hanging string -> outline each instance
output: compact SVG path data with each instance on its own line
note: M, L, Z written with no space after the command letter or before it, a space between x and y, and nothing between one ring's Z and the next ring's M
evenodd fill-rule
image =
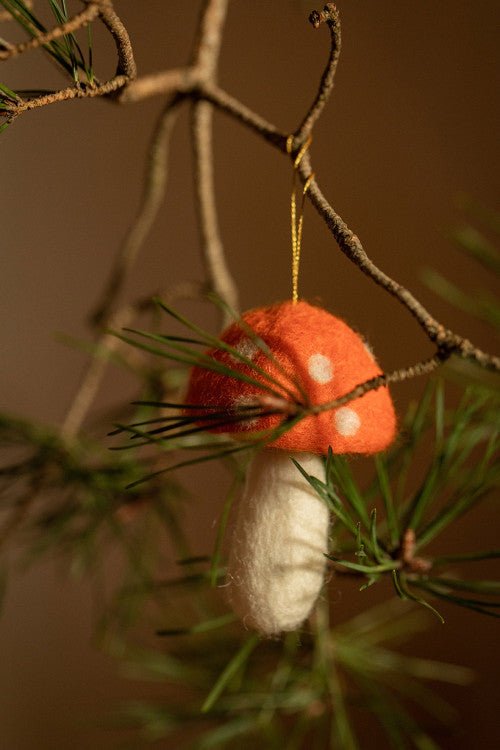
M291 227L292 249L292 302L295 304L298 300L298 286L303 225L303 217L305 198L314 175L310 174L303 187L299 215L297 220L296 176L298 168L304 155L310 146L312 139L310 135L298 152L293 165L293 169L291 199ZM286 147L288 155L292 152L294 136L290 135L287 139Z

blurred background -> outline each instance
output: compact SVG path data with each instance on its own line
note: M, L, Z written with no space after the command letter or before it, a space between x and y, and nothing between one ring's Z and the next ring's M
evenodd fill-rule
M488 329L445 303L422 283L422 269L432 267L472 294L492 286L487 273L458 252L449 235L468 220L462 209L467 198L492 209L498 195L497 145L498 3L494 0L420 0L419 4L404 0L339 0L343 32L343 48L332 98L315 131L311 155L316 176L327 198L361 239L368 253L382 269L412 290L439 320L491 352L496 346ZM1 251L0 408L55 425L62 420L83 369L86 356L60 343L57 334L88 338L87 316L100 294L120 242L138 204L147 145L162 98L122 107L96 100L67 102L24 115L0 136L2 246ZM104 749L114 746L116 735L102 729L107 713L127 697L142 697L151 687L122 677L114 660L92 647L93 612L89 584L68 577L67 561L60 559L19 571L9 582L0 629L0 750ZM221 230L229 265L238 285L243 310L290 296L289 202L291 169L280 153L219 112L215 117L216 184ZM285 131L295 130L314 95L329 51L327 29L313 30L306 20L313 5L296 0L231 0L220 63L219 85ZM385 370L406 366L431 354L430 345L407 312L343 258L321 220L306 206L300 288L302 296L318 301L366 334ZM444 748L496 747L499 739L496 711L496 621L455 609L413 647L419 654L472 666L479 676L471 688L444 690L461 712L459 732L441 741ZM183 110L172 137L170 181L165 203L126 290L130 299L182 281L203 278L194 208L187 110ZM129 30L140 74L182 65L189 57L200 4L191 0L118 0L115 6ZM63 80L38 52L2 64L0 80L12 89L60 86ZM190 525L194 549L211 552L205 529L214 527L222 502L216 481L196 501ZM496 546L492 517L470 518L457 531L469 548L479 536L483 547ZM98 400L101 408L131 396L131 382L121 372L111 371ZM113 73L113 49L105 35L97 32L95 63L101 78ZM399 412L422 391L422 381L395 386L393 393ZM364 607L362 599L339 602L339 619ZM10 24L0 24L0 36L12 38Z

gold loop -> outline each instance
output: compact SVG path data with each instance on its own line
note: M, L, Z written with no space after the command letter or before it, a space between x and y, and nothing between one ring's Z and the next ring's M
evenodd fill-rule
M309 148L312 142L312 137L310 134L300 149L295 159L294 164L294 169L297 169L301 162L305 154Z
M314 177L314 174L310 174L303 187L299 218L297 219L296 184L296 175L299 166L312 141L312 136L309 136L299 150L295 158L293 166L291 202L290 210L291 214L292 261L292 302L295 304L298 300L298 285L303 224L303 214L305 198L307 192ZM291 156L293 147L294 136L290 135L287 139L286 146L287 153Z

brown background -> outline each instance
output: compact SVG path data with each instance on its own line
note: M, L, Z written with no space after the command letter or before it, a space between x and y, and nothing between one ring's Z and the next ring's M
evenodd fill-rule
M446 305L425 288L418 277L423 267L430 265L471 290L491 286L491 280L455 250L446 235L461 220L456 199L463 192L492 208L497 192L495 95L499 68L496 0L378 0L346 0L338 2L342 15L344 45L334 96L317 128L311 151L316 174L327 197L362 239L368 252L381 267L408 287L445 322L491 350L495 345L487 331ZM56 424L64 416L83 364L83 356L55 341L55 331L83 336L85 315L98 296L120 240L138 202L145 149L160 100L120 109L99 101L70 102L24 116L0 138L2 248L1 255L0 407ZM88 646L93 625L88 585L66 579L64 563L41 564L11 581L0 629L0 750L99 749L114 746L112 737L92 728L93 720L125 696L140 697L142 685L118 679L114 662ZM289 296L289 166L279 153L223 115L216 115L216 178L221 227L230 265L240 287L243 308ZM327 31L314 32L305 21L312 5L296 0L232 0L220 65L220 85L286 131L295 129L314 93L327 56ZM408 314L341 257L321 220L306 210L301 287L303 296L319 299L367 334L386 370L405 365L430 354L430 347ZM495 696L496 622L450 610L444 629L437 626L415 646L419 654L472 665L481 675L472 689L444 691L458 704L463 724L462 734L441 740L444 748L496 747L498 736ZM192 199L186 112L174 132L170 193L127 291L132 296L187 278L200 278L201 269ZM115 4L130 31L141 73L178 65L188 58L199 3L173 0L124 0ZM59 85L57 76L37 54L3 64L0 80L13 88ZM471 519L461 526L451 543L468 549L497 544L492 527ZM100 403L130 394L131 384L115 373L109 376ZM209 525L216 518L220 502L216 488L197 511ZM422 383L395 387L394 396L400 411ZM344 603L350 613L365 605L356 601ZM112 55L106 42L104 54L112 71Z

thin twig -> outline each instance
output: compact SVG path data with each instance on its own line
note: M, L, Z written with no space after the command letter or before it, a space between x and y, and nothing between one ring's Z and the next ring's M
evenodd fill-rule
M194 157L194 173L197 208L202 245L202 253L208 289L214 292L234 310L238 310L238 291L234 280L228 268L220 235L215 200L212 145L212 106L206 102L199 102L193 105L191 128ZM232 319L229 314L222 311L222 321L223 327Z
M178 93L188 93L193 91L199 84L198 73L191 68L187 67L182 67L154 73L140 77L130 83L120 94L118 98L118 103L134 103L153 96L157 96L172 95Z
M122 318L128 315L129 307L115 313L116 304L142 245L155 219L165 194L168 172L168 150L171 132L176 119L180 98L176 98L168 103L161 114L151 141L149 149L143 193L138 213L127 234L119 252L100 301L91 318L93 325L102 330L109 327L119 328L124 324ZM62 426L62 432L66 437L76 435L92 403L106 369L106 359L102 357L93 357L86 370L69 407ZM99 334L96 345L99 351L113 351L117 339L106 332Z
M197 70L185 67L143 76L129 83L120 93L117 99L118 103L134 103L150 97L167 94L171 95L177 92L210 102L220 110L233 117L269 142L282 150L286 150L286 142L288 135L215 84L206 82L201 85Z
M191 128L194 157L194 179L196 195L196 202L202 245L202 255L209 289L214 292L233 309L238 309L238 293L236 285L227 265L219 229L215 199L216 191L214 181L212 122L213 118L212 105L205 101L195 101L192 107ZM227 10L227 0L207 0L200 24L199 33L193 57L192 67L198 71L204 82L214 83L216 79L217 63L221 46L223 26ZM229 313L222 312L223 326L229 322Z
M150 97L178 92L183 93L193 98L206 100L225 113L230 115L262 137L273 145L285 151L288 134L280 130L271 123L212 82L200 82L197 69L186 67L142 76L129 84L120 92L117 100L121 103L137 102Z
M127 30L119 17L115 11L111 0L96 0L100 7L100 17L113 38L116 46L118 57L116 76L123 75L127 77L128 81L135 79L137 75L137 69L130 39Z
M175 283L171 286L163 289L159 289L155 294L148 294L139 298L132 304L132 308L136 314L143 313L157 307L157 300L161 300L165 305L170 306L181 300L199 300L204 292L204 285L201 281L189 280L185 280Z
M341 397L332 401L315 405L308 410L308 413L316 414L325 411L329 411L337 408L364 395L369 392L394 383L400 382L430 373L437 369L450 356L438 354L428 359L420 361L408 367L398 369L386 374L382 374L357 385L356 387Z
M176 97L168 102L160 116L152 136L148 152L143 192L138 212L125 237L100 300L91 316L93 324L101 327L106 325L111 311L115 306L130 272L136 260L138 253L152 226L164 197L168 174L168 155L170 136L177 117L181 97Z
M93 402L106 371L110 359L110 355L122 349L129 352L130 347L124 344L112 331L117 331L127 326L136 315L152 309L155 304L151 294L137 299L134 303L123 306L109 317L108 324L111 331L105 331L98 336L93 357L88 363L64 420L61 430L62 437L70 439L76 436ZM156 296L164 300L166 304L171 305L185 299L199 299L202 292L202 285L196 282L184 281L164 290L160 290Z
M128 32L121 20L114 10L112 0L84 0L87 8L68 22L59 25L60 33L54 28L46 35L39 35L25 44L30 45L34 43L35 47L48 41L78 28L92 20L97 14L113 38L116 47L118 60L116 73L112 81L121 81L121 86L136 78L137 70L132 47ZM87 96L105 96L116 89L112 88L111 90L102 89L98 94L87 94ZM63 99L45 100L43 106ZM76 19L80 19L85 18L81 24L78 20L76 26L72 27ZM39 42L37 41L48 34L49 38ZM9 47L7 56L11 56L11 50L16 48ZM10 12L3 20L12 19ZM90 13L90 19L86 16ZM65 98L76 98L69 96Z
M112 0L93 0L87 3L87 9L97 7L99 17L110 33L115 43L118 59L116 73L110 80L98 85L79 83L60 90L31 99L23 99L19 96L17 101L12 103L8 110L4 110L4 115L10 123L25 112L72 99L88 99L109 96L125 86L137 76L137 68L135 63L133 50L127 30L113 8ZM10 54L12 47L3 52ZM66 25L62 23L61 28Z
M76 436L94 399L106 370L108 356L118 349L121 341L110 333L104 333L98 338L92 358L88 362L78 388L64 419L60 432L63 439L70 439ZM130 321L131 308L127 308L109 322L117 328L123 327Z
M115 43L118 58L116 75L107 82L98 85L79 83L61 90L31 99L26 100L19 97L8 109L4 111L4 115L9 123L25 112L56 103L73 99L104 97L113 95L136 77L137 71L130 39L127 30L114 10L111 0L93 0L86 4L90 7L97 6L99 17L110 33Z
M199 72L200 77L206 80L215 80L222 39L222 36L227 13L228 0L204 0L192 55L191 66Z
M14 17L13 16L9 11L5 10L0 10L0 22L12 21ZM33 5L33 0L24 0L26 6L30 9L32 9Z
M56 26L45 33L37 35L31 39L16 45L9 46L8 50L0 50L0 60L5 60L19 55L27 51L35 49L61 37L71 33L87 25L99 15L100 10L98 2L90 2L84 10L74 16L64 23Z
M473 359L485 368L500 371L500 358L486 353L474 346L471 342L448 329L433 317L417 299L412 295L410 291L379 269L366 253L358 237L354 234L326 200L315 179L311 179L307 196L327 225L341 250L359 269L398 300L413 316L425 332L430 340L439 346L440 350L458 354L464 358ZM307 153L302 160L298 169L301 179L305 183L313 174L309 156Z
M12 121L25 112L44 107L48 105L69 100L102 97L109 95L121 88L129 81L128 77L124 75L118 75L104 83L99 85L93 85L81 83L61 90L30 99L20 99L15 103L13 103L9 111L9 117Z
M309 110L295 133L294 145L297 150L310 134L316 122L320 116L330 96L334 85L334 79L341 49L341 30L339 13L334 3L328 3L322 12L313 11L309 18L310 23L317 29L321 23L326 22L331 33L331 48L327 65L322 76L317 94Z
M234 118L243 125L251 129L259 136L286 154L286 145L288 134L278 128L261 116L253 111L234 97L214 84L205 84L201 87L193 91L191 95L200 97L214 104L218 109Z

